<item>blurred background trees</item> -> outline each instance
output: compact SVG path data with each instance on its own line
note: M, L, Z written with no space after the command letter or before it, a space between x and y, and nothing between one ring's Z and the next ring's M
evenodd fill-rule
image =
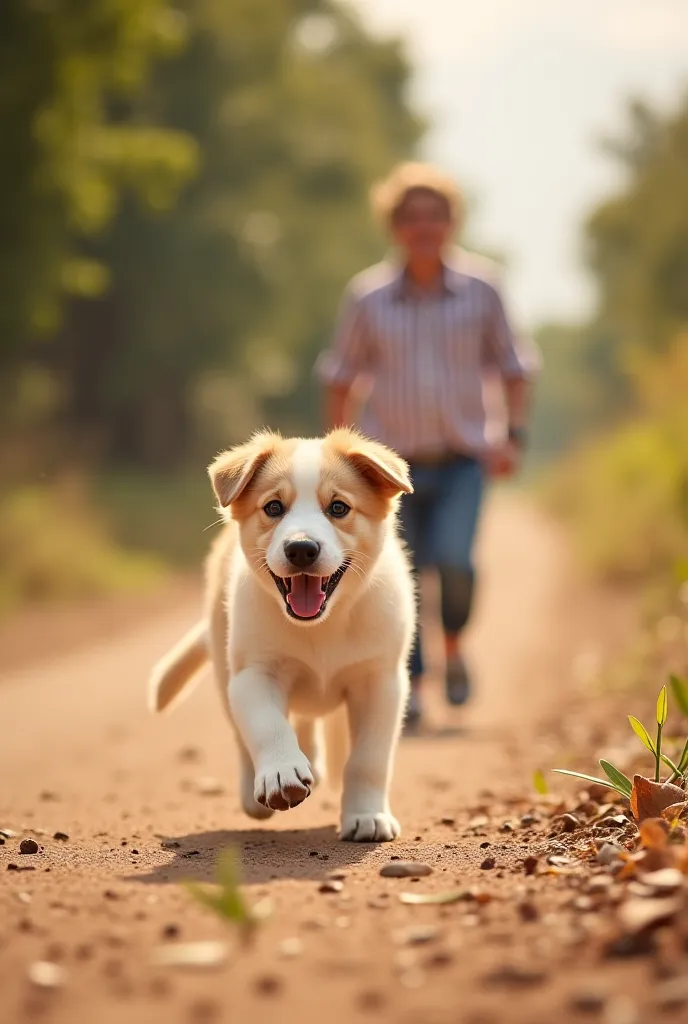
M319 430L319 397L310 372L315 356L330 334L342 287L349 276L381 256L385 243L368 216L369 185L396 161L413 155L425 127L406 97L411 71L401 43L368 35L347 4L326 0L6 0L0 13L0 111L4 140L0 179L0 558L13 567L0 588L0 599L93 591L149 576L151 551L177 563L199 556L213 511L203 467L215 451L266 422L293 433ZM667 565L686 538L688 345L688 97L674 111L659 112L638 101L629 106L627 130L603 145L624 170L624 185L591 213L583 229L586 261L597 285L598 303L590 322L543 324L536 333L546 359L535 411L532 463L537 469L559 460L550 491L557 506L580 528L581 548L601 572L645 572L649 563ZM115 567L121 550L146 552L146 559ZM34 543L39 523L49 522L52 542ZM669 543L659 545L657 523L666 521Z

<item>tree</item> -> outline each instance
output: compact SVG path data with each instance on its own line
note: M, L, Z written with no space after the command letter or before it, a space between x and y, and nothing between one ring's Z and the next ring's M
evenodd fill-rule
M130 109L130 119L169 125L197 140L201 156L199 174L184 191L173 214L161 216L127 199L108 233L91 250L111 270L112 286L104 298L73 303L60 368L69 397L68 419L76 435L98 437L108 457L157 465L177 462L199 435L205 453L242 434L264 418L270 395L284 423L303 430L315 425L297 383L316 349L328 335L344 279L378 254L380 243L367 211L368 186L398 158L411 152L422 128L404 101L409 70L398 43L371 39L344 5L323 0L185 0L189 42L182 53L158 65L154 77Z

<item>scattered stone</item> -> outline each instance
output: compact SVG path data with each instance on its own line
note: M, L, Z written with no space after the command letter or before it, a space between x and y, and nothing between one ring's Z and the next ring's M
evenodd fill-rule
M598 875L591 878L588 883L588 891L592 894L607 892L610 890L614 883L612 877L606 874Z
M543 983L547 977L546 972L539 968L515 964L504 964L484 976L485 983L491 986L518 987L529 987Z
M60 841L69 841L69 835L60 831L58 831L53 834L53 839Z
M596 1014L600 1013L605 1007L607 1000L607 993L603 988L594 986L586 986L571 995L569 1001L570 1008L581 1013Z
M393 934L393 940L399 945L405 946L409 945L414 946L427 944L437 939L441 935L441 930L437 926L431 925L419 925L399 930Z
M0 831L0 837L7 839L17 838L18 834L14 831L8 828L2 828Z
M447 826L452 826L456 824L456 818L449 816L441 818L440 824Z
M477 829L485 827L489 824L489 819L484 815L477 815L469 820L468 827L471 829Z
M503 833L509 833L514 831L515 827L512 822L506 821L500 826L499 831Z
M222 795L225 791L223 784L217 779L213 777L203 777L197 780L197 790L201 795L212 796Z
M616 997L607 1004L604 1014L603 1020L603 1024L639 1024L640 1018L636 1005L628 996L622 995Z
M537 906L530 901L522 901L518 906L518 911L522 920L526 922L533 922L538 920L540 915Z
M567 833L572 833L578 830L581 826L580 820L574 815L570 813L566 813L555 819L555 823L561 825L561 831Z
M20 854L27 855L33 855L39 852L39 847L37 842L32 839L23 839L20 844Z
M269 996L277 995L283 989L283 982L280 977L273 975L265 975L256 979L255 984L255 989L260 995Z
M328 879L336 881L344 881L347 877L347 872L342 869L335 869L329 873Z
M202 758L199 749L192 746L187 746L180 749L178 753L178 757L180 761L189 763L198 761Z
M16 894L18 900L22 903L26 905L30 904L32 901L32 897L30 893L23 891L21 891Z
M683 1008L688 1005L688 976L675 977L661 982L657 987L655 994L655 999L659 1008L663 1010L671 1010Z
M343 889L343 884L341 881L333 880L326 880L319 885L318 890L320 893L331 894L341 893Z
M171 940L178 938L180 934L181 930L178 924L174 923L169 923L162 928L162 936L164 939Z
M28 978L31 984L38 988L47 989L56 989L62 986L65 981L65 974L64 969L57 964L47 961L35 961L28 967Z
M283 958L288 959L292 959L300 956L303 951L303 942L297 937L292 937L282 940L278 945L278 954Z
M165 850L177 849L180 848L181 844L180 842L171 840L161 842L161 848Z
M376 990L368 990L359 993L356 999L356 1004L358 1009L363 1012L374 1012L381 1009L384 1005L385 1001L383 994Z
M18 865L13 863L8 863L7 866L6 870L9 871L18 871L20 870Z
M604 842L598 851L596 857L598 862L603 865L608 866L613 864L623 855L627 852L623 847L616 843Z
M493 857L488 857L484 859L480 865L480 870L491 870L495 868L496 864L496 859Z
M571 866L574 862L571 857L555 854L550 854L546 860L548 865L558 868L565 868Z
M52 791L44 791L39 794L39 800L46 802L55 802L60 800L59 795Z
M112 889L106 889L103 894L104 898L115 901L119 899L119 894Z
M383 865L379 872L382 877L401 878L418 878L430 875L433 871L432 866L423 862L409 861L396 861Z
M530 876L535 874L537 869L538 863L538 858L534 856L530 855L526 857L523 863L525 874Z
M521 826L525 828L531 827L539 822L539 818L532 814L526 814L521 817L520 822Z

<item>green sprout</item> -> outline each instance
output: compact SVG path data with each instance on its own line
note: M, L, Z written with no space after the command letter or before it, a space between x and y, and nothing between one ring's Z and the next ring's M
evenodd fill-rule
M237 856L234 850L228 849L223 852L218 859L216 870L218 884L214 886L204 885L193 882L186 882L185 887L198 903L214 912L224 920L238 928L245 942L249 942L253 937L256 927L273 911L270 901L263 900L252 906L248 904L240 887L240 870Z
M673 762L662 750L662 734L668 715L668 692L666 684L659 692L656 708L657 739L653 739L649 732L641 722L633 716L629 716L629 724L642 743L654 758L654 781L658 784L661 780L661 767L663 762L671 771L671 775L666 781L674 783L679 779L679 785L685 789L688 772L688 738L685 743L677 763ZM578 772L561 769L552 769L557 773L573 777L611 789L627 799L631 797L633 786L631 780L612 764L601 758L599 763L607 778L600 778ZM679 709L688 717L688 682L673 675L669 678L671 689Z

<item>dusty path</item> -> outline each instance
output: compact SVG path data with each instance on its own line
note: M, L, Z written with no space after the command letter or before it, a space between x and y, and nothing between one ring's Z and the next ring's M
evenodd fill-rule
M153 720L144 709L144 681L150 665L197 615L197 594L127 632L49 661L32 662L6 675L0 687L0 824L26 836L38 828L42 851L34 857L18 855L18 838L0 845L0 1021L14 1024L37 1016L50 1022L267 1021L342 1021L365 1018L387 1021L543 1022L563 1019L560 984L507 991L480 982L519 942L524 928L508 898L487 909L485 921L461 904L445 907L401 906L399 890L430 891L486 883L480 836L459 827L474 812L483 789L527 789L532 760L528 747L539 723L562 701L560 670L568 655L571 596L559 537L522 498L499 495L489 509L482 538L483 590L471 641L472 658L480 676L480 697L469 711L450 715L435 698L428 734L403 742L392 801L404 831L395 846L339 844L333 834L337 808L330 792L317 792L306 804L258 830L238 812L233 744L209 680L172 716ZM271 896L276 908L250 951L240 952L230 934L230 961L218 970L175 971L150 966L151 949L163 942L223 937L224 925L192 902L179 883L185 878L211 880L216 853L231 843L241 851L249 897ZM524 878L513 871L526 844L493 845L498 864L489 877L491 891L508 897ZM393 855L429 862L435 873L416 883L378 877L379 867ZM58 992L39 992L27 982L27 965L43 958L62 964L66 979ZM440 930L426 946L406 947L400 929L433 923ZM317 884L337 867L347 872L342 894L320 894ZM199 778L219 779L223 792L199 794ZM301 954L287 959L282 942L297 937ZM546 932L533 931L531 941L549 943ZM51 838L57 829L70 837L66 842ZM9 862L34 871L6 871Z

